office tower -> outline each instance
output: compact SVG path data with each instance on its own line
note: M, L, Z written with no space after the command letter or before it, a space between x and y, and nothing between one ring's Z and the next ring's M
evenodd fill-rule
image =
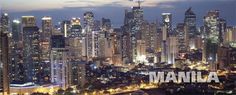
M64 37L68 37L68 32L69 34L70 30L71 21L65 20L63 22L62 20L61 27L61 31L64 36ZM54 34L54 33L53 32L53 34Z
M85 51L84 56L87 56L87 59L90 60L93 58L97 57L98 55L98 34L99 30L95 30L95 27L100 26L96 24L95 26L94 15L92 12L87 12L85 13L84 14L84 18L85 36L84 35L85 46L82 46L86 49L84 49Z
M42 20L42 31L40 35L40 56L41 64L40 62L42 69L43 67L42 74L43 75L41 75L43 79L42 78L43 83L42 81L43 84L50 83L50 47L51 49L50 44L51 37L53 30L52 18L48 16L44 16L41 20Z
M19 36L22 36L21 29L21 22L18 20L13 20L12 23L12 37L15 42L21 41L20 40L21 37Z
M8 25L9 22L8 15L7 13L3 13L1 16L0 23L0 95L9 95L10 93L9 82L10 84L9 73L9 63L10 65L9 56L9 46L8 29L9 26Z
M51 40L51 58L50 56L51 60L51 82L58 85L63 89L66 89L68 87L69 83L68 66L67 55L67 51L68 51L65 47L65 39L64 35L52 35Z
M24 76L24 73L23 73L25 69L24 69L23 65L23 61L22 57L23 55L22 46L23 48L21 40L23 35L23 33L21 31L21 22L18 20L13 20L12 23L11 28L12 32L11 53L10 52L11 60L10 71L11 83L16 83L14 84L21 83L26 80L26 76Z
M50 37L52 34L53 29L52 18L48 16L46 16L42 18L42 39L49 41L50 39Z
M170 13L162 13L162 24L163 26L161 27L167 27L165 29L167 30L164 30L168 33L166 35L168 38L168 36L173 34L172 27L172 14Z
M23 62L26 68L26 74L29 82L33 82L37 84L41 84L43 79L41 75L42 73L42 69L40 61L40 39L39 28L36 26L31 26L29 27L24 27L23 30L23 47Z
M33 16L22 16L21 23L22 23L22 27L25 27L36 26L36 18Z
M206 62L207 62L211 65L210 68L210 69L214 71L215 69L216 71L217 55L217 49L219 45L219 38L220 34L219 27L219 11L217 10L213 10L215 11L209 11L205 17L204 18L204 22L205 36L206 38L204 44L205 42L205 48L206 50L204 54L206 54Z
M79 18L72 18L71 23L70 21L71 25L71 30L69 34L68 35L69 37L76 38L77 37L82 38L82 28L81 23Z
M174 33L172 31L172 14L170 13L162 13L162 37L163 35L162 40L162 49L161 58L161 62L168 62L168 44L167 42L169 35L173 35Z
M139 40L141 39L141 35L142 28L141 28L144 21L143 18L143 9L139 6L137 7L132 7L132 11L125 10L124 26L122 27L123 31L122 42L123 46L122 47L122 59L124 62L125 63L136 63L137 61L137 40Z
M185 15L184 23L187 29L185 30L189 33L185 33L189 35L187 36L191 39L192 37L193 39L195 35L196 36L198 33L196 27L196 16L194 12L193 13L192 8L188 8L190 9L186 10Z
M140 34L143 34L140 32L142 32L141 28L143 21L144 23L143 16L143 10L140 6L138 7L134 7L132 8L133 20L132 18L130 33L131 31L131 40L132 56L133 62L136 63L137 61L138 56L137 55L138 51L137 50L137 41L140 40L141 40Z
M195 49L196 45L195 44L195 37L200 34L197 32L196 25L196 16L194 12L193 12L191 7L187 10L186 10L185 14L184 23L185 27L184 32L185 30L185 36L187 47L186 46L187 50L194 49Z
M83 36L82 29L80 22L80 19L76 18L73 18L71 21L71 26L72 24L71 29L69 34L68 32L68 38L66 40L67 44L68 42L68 46L67 48L69 49L68 54L69 54L68 56L69 60L73 61L77 61L81 59L82 55L83 41L83 39L82 39L84 35Z

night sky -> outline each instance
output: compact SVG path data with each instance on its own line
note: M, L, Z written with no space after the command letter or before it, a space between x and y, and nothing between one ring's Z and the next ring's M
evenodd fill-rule
M32 15L37 17L39 26L40 26L40 18L44 16L50 16L53 18L54 24L62 20L69 19L73 17L78 17L83 18L83 13L87 11L92 11L95 15L95 19L99 20L103 17L110 18L114 27L118 27L122 25L124 20L124 9L129 9L130 10L132 6L136 6L137 4L129 0L0 0L0 7L2 11L9 13L11 19L19 19L23 15ZM144 9L144 15L145 19L151 22L154 22L161 19L161 13L165 12L169 12L173 14L173 27L178 23L183 22L184 17L184 13L190 6L197 15L197 26L203 25L202 20L203 22L203 16L210 10L220 10L220 16L226 20L228 25L236 25L236 0L146 0L142 5Z

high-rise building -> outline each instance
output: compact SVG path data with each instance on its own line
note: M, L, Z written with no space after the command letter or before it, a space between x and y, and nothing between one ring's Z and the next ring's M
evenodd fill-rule
M206 60L210 65L210 69L212 70L216 70L217 68L217 64L216 66L217 60L217 49L219 45L220 40L219 38L220 34L219 27L219 11L217 10L212 10L214 11L209 11L205 17L204 18L204 24L205 36L206 38L204 42L205 46L204 46L206 50L205 51L203 54L205 54Z
M188 36L190 39L197 35L198 33L197 34L196 23L196 16L194 12L193 13L192 8L190 8L185 12L185 16L184 23L187 29L185 30L189 33L185 33L189 35Z
M197 35L199 35L198 31L197 33L196 24L196 16L194 12L193 13L192 8L189 8L185 13L184 26L185 24L184 29L185 33L186 45L187 46L186 49L188 51L191 49L195 49L196 47L196 43L195 45L196 40L195 39Z
M142 26L144 22L143 17L143 9L139 6L135 6L137 7L132 7L132 11L125 10L125 16L123 30L123 35L122 44L126 45L124 46L122 46L122 55L124 63L137 63L137 52L138 54L137 47L137 41L142 39L141 38Z
M43 79L41 75L43 70L42 65L41 67L40 54L40 39L39 28L36 26L31 26L29 27L24 27L23 30L23 47L23 62L25 66L26 70L27 80L29 82L34 82L36 84L41 84Z
M11 56L10 74L11 79L11 83L21 83L26 80L26 76L22 76L24 75L23 72L24 72L23 61L22 57L23 55L22 46L23 48L22 43L22 39L21 41L23 34L21 30L21 22L18 20L13 20L12 23L11 31L12 30L11 52L10 56Z
M174 33L172 31L172 14L170 13L162 13L162 43L161 62L166 62L167 64L168 60L168 44L167 42L169 35L173 35Z
M65 20L63 22L62 20L61 27L61 32L63 33L64 37L68 37L68 33L70 32L71 21Z
M40 37L40 63L42 68L43 68L41 76L42 76L42 80L43 82L41 83L45 84L50 83L50 48L51 50L50 43L51 37L53 30L52 18L48 16L44 16L41 20L42 20L42 31Z
M62 35L52 35L51 40L51 56L50 54L51 62L51 82L60 86L61 88L66 89L69 85L69 71L67 57L67 51L68 51L65 47L65 37Z
M20 40L21 37L19 36L22 36L21 27L21 22L18 20L13 20L12 23L12 37L15 42L21 41Z
M36 18L33 16L22 16L21 23L22 23L22 27L25 27L36 26Z
M84 34L85 33L83 38L84 40L85 46L82 46L86 49L84 49L85 51L84 56L86 56L88 60L91 60L93 58L98 57L98 34L99 30L95 30L95 26L97 26L96 27L100 25L95 25L94 17L94 14L91 12L87 12L85 13L84 14L84 29L85 27L84 32L85 30Z
M80 18L72 18L71 23L71 30L69 34L67 35L71 38L72 36L72 38L76 38L77 37L82 38L83 34L82 36L82 28L80 20Z
M170 13L162 13L162 27L167 27L165 28L166 30L165 31L167 32L166 36L168 37L168 36L173 34L172 27L172 14Z
M83 37L81 23L80 24L80 19L78 18L72 18L71 23L70 33L68 33L68 38L66 38L66 43L69 45L66 47L69 51L68 52L68 59L70 62L71 60L73 64L74 61L79 61L81 59L82 55L83 42L81 41L83 41L82 38Z
M137 45L137 41L140 40L141 40L141 35L140 35L142 31L141 27L144 21L143 18L144 17L143 14L143 9L139 6L137 7L133 7L132 10L133 18L131 23L131 27L130 32L131 30L130 34L131 32L131 40L132 54L132 58L134 63L136 63L138 59L138 55L136 54L138 54Z
M42 18L42 39L46 40L50 40L50 37L52 34L53 29L52 18L48 16L46 16Z
M8 24L9 22L8 15L7 13L3 13L1 16L0 23L0 95L8 95L10 94L10 90L9 86L10 82L9 73L9 66L10 62L9 57L9 47L8 28L9 27Z

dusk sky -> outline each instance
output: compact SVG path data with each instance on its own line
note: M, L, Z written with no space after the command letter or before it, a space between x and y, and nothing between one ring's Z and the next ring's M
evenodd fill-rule
M138 4L129 0L0 0L0 7L4 12L8 12L12 20L13 19L19 19L23 15L31 15L36 16L38 20L38 25L40 22L40 18L44 16L51 16L55 23L62 20L66 19L70 19L72 17L78 17L83 18L83 13L87 11L92 11L95 15L95 19L99 20L103 17L111 19L113 26L117 27L123 25L124 13L125 8L130 10L132 6L136 6ZM236 0L145 0L142 5L144 9L144 15L146 20L154 22L161 19L161 12L169 12L173 14L173 27L178 23L183 22L184 17L184 13L190 6L197 15L197 22L198 26L202 25L203 17L210 10L220 10L220 16L227 20L227 25L236 25Z

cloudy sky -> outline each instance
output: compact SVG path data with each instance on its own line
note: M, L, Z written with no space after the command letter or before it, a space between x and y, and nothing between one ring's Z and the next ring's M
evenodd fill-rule
M138 4L129 0L0 0L0 9L4 11L9 13L12 19L19 18L23 15L35 15L38 19L38 23L40 23L39 19L44 16L52 16L55 23L62 20L66 19L70 19L72 17L78 17L82 18L84 12L89 11L94 12L96 19L100 19L103 17L112 19L113 26L118 26L122 25L124 16L124 10L129 9L133 6L135 6ZM173 14L173 24L179 23L183 22L184 14L185 10L192 6L193 10L197 15L198 26L202 25L202 19L205 14L210 10L220 10L221 17L226 19L229 25L236 25L236 0L145 0L142 4L144 11L144 15L147 20L153 22L157 20L161 19L160 14L163 12L169 12Z

